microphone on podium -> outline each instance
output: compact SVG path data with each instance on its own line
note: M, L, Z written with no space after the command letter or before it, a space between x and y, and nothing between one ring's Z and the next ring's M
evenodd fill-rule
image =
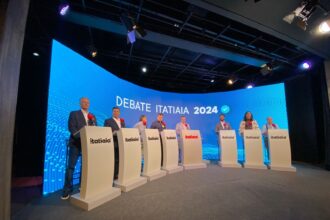
M88 116L88 126L96 126L96 120L94 115L90 113L89 112L87 118Z

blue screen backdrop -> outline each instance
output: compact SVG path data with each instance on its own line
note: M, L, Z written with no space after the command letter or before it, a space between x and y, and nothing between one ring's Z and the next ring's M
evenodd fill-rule
M203 143L203 159L219 160L217 140L214 129L221 112L226 113L226 120L231 123L236 132L246 110L252 112L260 127L264 124L267 116L272 116L275 122L282 128L288 128L284 85L280 84L233 91L202 94L183 94L158 91L141 87L119 78L58 42L53 40L49 89L45 152L43 193L46 194L58 190L63 187L66 164L66 142L69 136L68 127L68 118L70 111L79 110L79 99L87 96L90 100L90 110L96 117L99 126L103 126L104 120L111 116L113 106L119 106L121 110L121 117L125 119L127 127L132 127L138 120L141 114L147 115L148 121L148 127L156 118L158 112L164 113L164 119L169 129L175 129L175 124L179 122L180 116L184 114L192 129L200 129ZM243 160L242 141L238 134L239 160ZM76 168L77 172L80 167L79 162Z

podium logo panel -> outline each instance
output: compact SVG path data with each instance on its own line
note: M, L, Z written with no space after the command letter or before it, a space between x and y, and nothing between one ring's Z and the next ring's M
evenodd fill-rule
M132 142L139 141L139 138L137 137L133 137L131 138L125 138L125 142Z
M90 144L100 144L107 143L111 143L111 138L100 138L96 139L90 138Z
M224 136L223 134L222 139L235 139L235 136Z
M249 139L260 139L260 136L247 136L244 138Z
M200 137L197 135L185 135L185 139L197 139Z
M148 137L148 141L152 141L159 140L159 137Z
M270 136L270 139L287 139L287 136Z

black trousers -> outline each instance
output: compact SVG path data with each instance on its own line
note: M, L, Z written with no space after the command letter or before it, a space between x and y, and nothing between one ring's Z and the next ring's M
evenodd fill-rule
M73 188L73 176L75 167L78 159L81 154L81 149L80 145L78 146L70 146L69 150L68 161L67 167L65 175L65 181L63 189L64 192L68 193L72 192Z

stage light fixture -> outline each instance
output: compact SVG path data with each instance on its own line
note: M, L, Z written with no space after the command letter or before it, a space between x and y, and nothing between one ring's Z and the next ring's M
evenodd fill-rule
M123 23L126 28L128 32L127 37L127 42L132 44L134 43L136 39L136 35L140 38L142 38L147 35L147 33L141 25L135 22L134 18L130 16L128 12L124 12L126 13L122 13L120 17L121 22Z
M141 70L144 74L145 73L148 71L147 66L146 68L145 66L141 68Z
M263 76L265 76L269 74L273 69L273 64L271 63L265 63L267 64L263 64L261 67L260 71Z
M233 78L229 78L231 79L228 79L227 83L228 85L232 85L237 82L237 79Z
M321 34L325 34L330 32L330 20L322 22L319 26L319 31Z
M213 79L209 82L214 83L215 80Z
M36 57L40 56L39 53L35 52L33 52L33 56L38 56Z
M304 70L307 70L311 68L311 63L309 62L304 62L301 64L301 68Z
M254 87L253 84L248 84L246 87L246 89L252 89Z
M98 52L95 46L94 45L90 45L87 47L89 55L94 58L97 56Z
M97 51L93 51L92 50L91 55L93 58L97 56Z
M323 9L323 7L319 5L318 0L305 0L300 3L300 4L296 9L289 14L284 17L283 16L283 20L290 24L296 19L297 19L297 22L296 23L301 29L306 30L307 28L308 23L307 22L315 10L317 6L318 6Z
M59 8L59 12L61 16L65 16L68 12L70 8L70 5L67 3L64 3L60 4Z

